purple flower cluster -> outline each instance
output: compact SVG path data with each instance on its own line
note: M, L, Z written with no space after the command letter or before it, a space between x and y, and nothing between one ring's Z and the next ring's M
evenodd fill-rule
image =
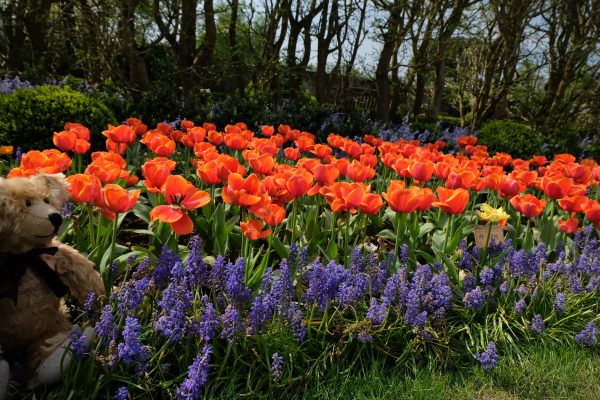
M277 382L281 380L283 372L282 370L284 361L283 357L281 356L276 352L272 354L271 375L271 376L275 382Z
M471 309L478 311L482 309L486 302L486 295L478 285L472 290L468 292L464 295L463 301L466 308Z
M147 362L150 357L150 352L141 342L140 338L141 334L141 326L137 318L128 316L125 321L125 326L123 332L123 342L118 344L118 356L128 365L134 364L137 373L143 372L147 366Z
M188 374L186 378L179 387L177 391L177 399L182 400L196 400L200 398L202 394L202 391L208 379L209 368L209 364L213 350L211 345L206 345L194 359L193 363L188 368Z
M535 332L539 334L542 334L545 330L545 323L543 317L539 314L535 314L531 322L531 329Z
M576 335L575 339L577 343L579 343L587 347L591 347L597 344L598 330L596 325L594 321L590 321L582 331Z
M124 386L123 386L119 388L112 398L112 400L127 400L129 395L127 388Z
M499 359L499 355L498 355L496 346L494 342L489 342L488 346L482 352L475 355L475 359L479 361L482 368L486 371L490 370L498 363Z

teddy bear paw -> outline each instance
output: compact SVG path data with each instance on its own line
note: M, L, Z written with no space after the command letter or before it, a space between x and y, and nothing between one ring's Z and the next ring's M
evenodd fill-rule
M9 383L10 377L9 364L4 360L0 360L0 400L3 400L7 398L7 394Z

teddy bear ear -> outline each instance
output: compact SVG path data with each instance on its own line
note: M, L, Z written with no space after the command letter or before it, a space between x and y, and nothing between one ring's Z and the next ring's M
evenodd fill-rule
M44 182L50 191L51 197L55 200L57 204L62 205L69 197L68 184L65 178L65 175L61 173L55 174L43 174L39 176Z
M8 231L11 226L15 222L9 217L14 211L14 202L8 193L5 187L5 183L7 182L7 178L0 178L0 240L2 240L2 235Z

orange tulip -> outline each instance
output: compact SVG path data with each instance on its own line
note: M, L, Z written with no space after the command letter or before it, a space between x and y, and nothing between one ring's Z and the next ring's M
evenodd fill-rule
M142 173L145 179L143 182L148 191L152 193L158 193L169 176L176 166L176 162L164 157L157 157L147 161L141 166Z
M557 176L549 176L547 175L542 178L541 185L544 192L547 196L553 199L560 199L570 195L570 192L573 186L573 180L569 178Z
M132 143L136 139L136 135L134 131L130 126L126 125L120 125L116 127L109 124L107 129L101 133L113 142L120 143Z
M432 202L432 206L440 208L446 213L457 214L463 213L469 200L469 193L465 188L451 189L439 187L438 186L437 193L440 201Z
M124 154L128 147L128 143L119 143L115 142L110 139L106 139L106 147L107 151L112 152L114 152L120 154Z
M470 188L480 174L476 171L469 168L465 168L463 169L453 169L449 174L446 180L445 187L449 189L456 189L461 188L466 189Z
M227 177L228 184L223 187L222 194L223 201L229 204L248 207L258 203L261 199L259 192L259 178L254 174L249 175L245 180L239 173L232 173Z
M579 222L577 218L571 218L567 220L559 219L558 220L558 226L560 230L564 233L569 234L581 231L584 229L578 227Z
M379 211L385 204L382 200L380 195L375 193L365 193L361 202L358 207L362 213L373 215L378 213Z
M422 161L414 161L410 164L409 169L411 175L414 180L423 183L429 181L434 171L434 163L428 160Z
M291 161L295 161L299 159L300 155L300 150L296 149L298 148L289 147L284 149L284 153L286 158Z
M249 143L242 135L241 133L229 133L224 135L224 142L227 147L234 150L241 150L246 149Z
M375 176L375 170L372 168L363 164L359 160L354 160L348 165L347 174L348 178L355 182L362 182L366 180L371 179Z
M266 223L271 226L275 226L281 223L284 218L286 214L285 210L282 206L275 204L271 203L263 204L258 203L249 209L254 215L261 219Z
M63 153L55 149L48 149L41 151L34 150L23 154L20 167L26 175L30 175L38 173L47 173L51 174L66 171L71 165L71 160L66 153Z
M457 143L459 147L474 146L477 142L477 137L473 136L459 136L457 140Z
M98 160L94 161L88 165L84 174L93 175L99 178L102 183L106 183L113 182L119 178L122 169L116 163L104 160L103 158Z
M564 210L570 213L576 212L581 212L583 206L589 199L585 196L579 195L574 196L566 197L558 200L559 206Z
M264 136L269 137L273 136L273 135L275 132L274 126L264 125L261 128L261 132Z
M600 203L596 200L589 200L582 205L582 209L586 217L598 228L598 224L600 224Z
M103 188L101 190L99 200L99 206L113 213L123 213L133 208L137 202L140 194L140 190L136 190L130 193L125 189L118 185L114 184L108 184Z
M272 173L274 166L276 162L271 154L267 153L255 156L251 156L248 161L253 170L257 173L263 175L268 175Z
M175 141L170 139L165 135L157 131L149 131L140 142L144 143L155 155L162 157L169 157L175 151L176 145Z
M315 154L318 158L323 159L324 159L328 158L331 154L332 150L330 146L322 144L316 144L314 147L313 154Z
M60 132L54 132L53 137L53 142L56 147L63 151L72 151L75 147L77 139L77 135L75 131L62 131Z
M69 190L71 194L71 198L75 201L81 203L92 203L97 202L100 195L101 183L97 176L81 174L76 174L67 177L66 179L69 184Z
M423 188L422 190L422 194L423 196L420 203L419 204L416 209L418 211L425 211L431 208L432 203L434 198L432 189L430 188Z
M0 155L11 155L13 152L15 147L11 146L2 145L1 147L0 145Z
M111 162L117 164L118 168L125 169L127 165L125 160L120 154L113 152L92 152L91 157L93 162L101 160Z
M183 177L178 175L169 175L162 188L163 193L168 205L161 205L154 208L150 213L150 217L152 221L157 219L164 222L168 223L176 234L183 235L193 232L193 222L185 210L190 210L199 208L209 203L211 199L208 193L197 188Z
M289 194L295 198L299 197L307 193L311 187L313 182L313 177L311 173L306 170L298 168L287 173L286 188Z
M194 122L189 120L182 120L180 124L181 127L183 131L188 131L194 127Z
M575 183L580 184L588 184L592 179L592 168L588 166L580 164L574 163L569 165L568 170L568 176L573 179Z
M545 156L541 156L537 155L538 156L533 156L530 161L531 165L539 167L545 165L547 162L547 160Z
M79 139L85 141L89 141L90 139L90 133L89 129L80 123L67 122L64 126L64 130L69 131L74 131Z
M499 183L497 189L500 196L507 198L511 198L526 190L526 185L520 181L513 178L509 176L504 176L502 180Z
M214 185L219 183L222 181L219 176L219 169L220 165L217 160L212 160L205 162L199 162L197 165L197 174L205 184Z
M525 216L529 218L539 216L543 211L546 206L546 201L543 199L537 199L534 195L530 194L525 194L525 195L513 197L510 201L514 208L518 211Z
M342 211L348 211L353 214L356 213L356 209L363 203L363 198L366 192L366 188L364 184L360 183L337 182L332 185L320 188L320 193L325 197L333 212Z
M260 220L250 220L246 222L240 222L240 225L243 235L249 239L252 240L264 239L272 233L272 229L267 229L262 232L263 224Z
M412 186L407 189L403 181L395 180L391 180L387 193L382 194L390 207L394 212L411 213L417 209L423 199L423 193L422 189L416 186Z

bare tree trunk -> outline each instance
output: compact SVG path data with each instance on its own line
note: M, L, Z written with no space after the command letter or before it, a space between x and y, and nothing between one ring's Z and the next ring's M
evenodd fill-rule
M121 11L120 28L121 40L121 44L129 69L129 77L131 85L136 89L143 91L149 90L150 86L150 82L146 65L143 55L139 51L136 44L135 15L135 10L139 3L139 0L122 0L120 5Z

